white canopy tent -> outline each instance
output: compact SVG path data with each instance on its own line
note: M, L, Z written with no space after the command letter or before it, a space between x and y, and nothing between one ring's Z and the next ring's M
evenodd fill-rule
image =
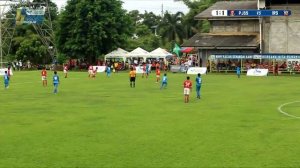
M113 51L110 53L106 54L104 60L105 58L105 62L107 59L121 59L119 58L123 59L124 63L125 62L126 56L129 52L121 48L117 48L117 49Z
M161 48L158 48L156 49L149 53L150 54L146 57L149 58L154 58L158 59L161 58L165 61L163 62L166 62L166 57L170 57L174 54L172 54Z
M170 56L174 55L161 48L158 48L156 49L151 52L150 53L148 57L151 58L165 58L169 56Z
M132 59L137 58L137 59L139 58L143 58L143 62L144 61L147 59L145 58L149 56L149 52L139 47L135 49L134 50L127 54L126 53L126 58Z

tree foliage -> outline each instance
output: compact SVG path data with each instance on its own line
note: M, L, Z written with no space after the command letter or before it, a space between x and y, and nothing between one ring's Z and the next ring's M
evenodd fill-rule
M27 38L20 39L19 47L16 53L16 59L19 60L28 60L33 63L36 64L45 63L47 58L46 56L47 52L47 48L43 45L39 39L39 36L35 34L31 34L27 36Z
M59 19L59 27L57 33L57 42L60 52L73 58L86 58L88 62L93 63L98 56L105 54L118 47L126 46L126 41L128 37L132 35L133 31L132 25L132 21L126 11L122 9L122 4L120 0L73 0L69 1L65 9L62 13Z
M161 18L160 16L156 16L154 13L150 12L145 12L144 14L140 14L138 10L134 10L129 12L129 16L130 16L134 23L134 35L132 38L128 38L128 45L124 48L129 51L130 51L138 47L140 47L148 51L151 51L161 46L161 41L160 37L155 34L156 33L157 25L161 23Z
M170 42L172 42L179 41L181 44L183 41L185 32L183 24L183 18L184 14L182 12L178 12L175 14L170 14L167 12L166 12L163 17L162 21L159 25L159 33L161 36L164 43L166 39L167 40Z
M193 35L198 32L208 32L210 26L208 22L204 20L205 21L199 21L194 19L195 16L208 8L214 3L219 0L194 0L196 1L190 0L182 0L189 9L189 11L185 16L184 20L184 24L186 27L186 34L187 38L192 36Z
M48 52L46 47L42 42L40 37L36 32L32 24L25 24L23 25L18 25L15 27L15 31L11 46L11 56L10 60L12 61L16 60L29 61L35 64L44 64L49 63L51 62L51 58ZM50 10L51 20L55 20L57 16L57 7L55 3L54 3L50 0L48 5ZM37 8L45 5L43 0L34 0L34 5L30 6L32 8ZM15 7L11 9L14 12L16 12L16 8L20 6L13 6ZM49 19L47 16L45 19Z
M154 28L160 24L162 18L161 17L156 15L152 12L145 12L145 13L141 15L142 20L142 24L146 25L148 28L154 30Z
M180 43L188 39L196 33L201 32L208 32L210 28L209 22L194 20L195 16L206 9L218 0L182 0L190 10L186 15L180 12L173 14L166 12L163 17L150 12L141 13L137 10L129 11L122 9L122 0L69 0L64 10L59 13L57 11L56 5L50 1L51 18L56 37L56 44L59 50L58 58L62 61L69 58L76 58L85 60L92 63L100 56L105 54L119 47L123 48L130 51L138 47L141 47L149 51L161 47L171 49L174 42ZM12 46L12 55L17 59L21 59L25 61L29 60L34 63L47 63L51 62L51 58L34 29L32 25L23 25L17 27L14 35ZM34 0L34 2L41 2L44 0Z

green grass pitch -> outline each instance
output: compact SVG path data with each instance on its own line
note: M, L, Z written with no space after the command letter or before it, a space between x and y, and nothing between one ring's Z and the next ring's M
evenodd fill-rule
M296 102L282 107L283 111L291 115L300 117L300 103L294 101L300 101L300 78L293 76L243 77L239 79L234 75L221 75L211 74L203 76L202 95L201 101L196 99L195 87L193 88L190 103L185 105L182 84L187 74L176 74L168 73L168 88L160 91L159 84L155 84L155 73L151 74L149 79L143 79L138 75L135 88L129 88L128 73L112 74L112 78L108 78L103 74L98 74L95 80L87 78L87 72L70 72L67 79L63 78L63 73L59 72L61 80L58 95L53 95L52 72L48 72L48 87L42 87L40 71L15 72L8 90L4 90L3 78L1 82L0 97L0 167L47 167L51 168L60 167L128 167L300 167L300 119L295 118L284 115L277 110L280 105L291 102ZM195 76L190 75L194 85Z

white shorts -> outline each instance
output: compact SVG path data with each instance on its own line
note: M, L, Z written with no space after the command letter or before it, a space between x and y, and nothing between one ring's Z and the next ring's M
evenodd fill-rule
M67 70L64 70L65 75L67 72Z
M190 89L188 88L184 88L184 95L189 95L190 93Z
M88 73L91 74L93 73L93 70L89 70Z
M160 75L156 75L157 78L160 78Z
M46 76L42 76L42 81L47 80L47 77Z

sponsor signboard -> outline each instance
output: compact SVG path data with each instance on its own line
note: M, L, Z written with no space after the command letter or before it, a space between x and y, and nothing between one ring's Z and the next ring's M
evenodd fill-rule
M32 9L27 7L20 7L22 8L18 8L16 14L16 23L17 25L28 24L42 24L44 19L45 12L45 8Z
M200 73L201 75L206 74L207 70L207 67L190 67L187 72L187 74L196 74Z
M267 76L268 74L268 69L249 69L247 72L247 76Z
M281 60L290 59L300 59L300 54L216 54L211 56L212 59L283 59Z
M170 71L175 73L176 72L187 72L187 66L183 66L182 64L182 66L178 65L171 65L170 70Z
M0 67L0 76L4 76L6 70L7 72L8 70L8 68L5 68L1 69ZM10 75L13 75L12 69L10 69Z
M105 72L106 66L93 66L93 68L95 71L97 67L98 68L97 71L98 73Z

